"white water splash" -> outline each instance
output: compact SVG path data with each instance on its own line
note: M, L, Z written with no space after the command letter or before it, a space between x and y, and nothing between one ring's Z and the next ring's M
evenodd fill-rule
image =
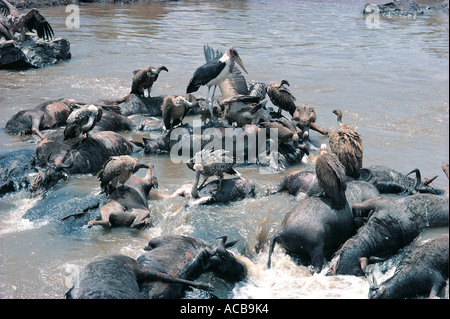
M298 265L280 248L275 248L272 258L272 264L271 269L267 269L267 252L262 252L258 257L255 263L245 257L237 256L240 261L246 264L248 271L248 280L242 285L237 285L233 291L233 298L244 299L366 299L368 296L369 286L366 280L362 277L350 276L327 276L328 267L324 267L321 273L317 274L311 274L308 267Z
M1 199L4 204L12 206L3 210L2 205L1 214L2 216L0 224L0 237L6 234L25 231L38 228L48 223L48 221L44 220L38 221L38 222L27 219L22 217L27 211L38 203L42 199L40 196L33 198L29 198L29 193L23 192L19 192L14 194L8 195Z

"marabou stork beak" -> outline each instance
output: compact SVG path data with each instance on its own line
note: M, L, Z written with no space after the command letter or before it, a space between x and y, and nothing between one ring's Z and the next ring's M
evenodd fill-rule
M249 74L248 73L244 65L244 64L239 55L235 55L235 60L238 64L245 72L245 73Z

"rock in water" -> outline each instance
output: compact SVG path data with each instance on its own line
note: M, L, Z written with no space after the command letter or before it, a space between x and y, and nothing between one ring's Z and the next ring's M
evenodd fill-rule
M54 64L61 60L67 60L71 58L70 43L66 38L55 38L49 41L42 40L37 37L27 35L26 41L19 41L18 39L0 42L0 69L17 69L40 68Z

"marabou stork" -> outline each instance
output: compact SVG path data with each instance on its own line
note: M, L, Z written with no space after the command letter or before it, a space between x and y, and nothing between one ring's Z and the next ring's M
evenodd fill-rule
M356 179L359 178L363 160L363 151L362 138L355 128L352 127L347 124L342 124L342 110L339 109L332 112L337 115L337 120L339 127L338 131L333 127L330 128L328 133L330 149L337 155L341 163L344 165L347 175Z
M28 13L24 14L20 14L15 7L5 0L0 0L0 12L4 14L9 25L10 29L10 33L13 37L17 31L21 36L21 40L25 40L25 32L31 32L36 29L38 37L43 39L48 40L52 39L54 33L52 28L45 18L41 15L39 11L35 9L31 9ZM0 34L4 35L4 31ZM4 24L3 21L0 25Z
M345 191L346 189L346 179L345 168L339 160L336 154L332 153L324 144L319 151L319 156L317 157L315 167L318 183L327 197L331 199L333 208L340 210L344 208L346 203Z
M214 59L197 68L189 82L186 93L196 92L202 86L207 86L208 90L206 99L206 103L209 104L209 109L211 116L211 121L214 121L213 106L215 91L218 85L222 83L233 72L234 62L235 62L247 73L248 73L240 57L234 47L229 47L226 52L218 59ZM213 90L211 96L211 100L209 103L209 98L210 90L213 85Z
M68 116L67 121L66 127L64 131L64 140L77 137L81 138L85 133L87 138L88 132L92 130L95 126L97 122L99 122L102 116L103 112L102 108L92 104L88 106L86 105L75 110Z
M222 95L222 99L219 104L223 110L223 116L228 120L229 124L235 123L240 127L253 122L261 120L268 121L270 118L269 113L265 106L267 101L263 101L266 96L265 83L250 80L248 83L238 68L234 66L229 76L218 85ZM221 57L222 53L217 50L213 50L209 45L205 45L204 50L205 58L207 62L213 61Z
M158 68L153 68L155 67L150 66L146 68L133 71L132 86L130 94L134 93L139 95L144 96L144 92L146 89L149 97L150 97L151 90L154 83L158 78L159 74L162 70L168 72L168 68L163 65L159 65Z
M149 168L148 164L142 164L136 159L128 155L123 155L119 156L111 156L107 162L104 165L101 171L99 172L98 177L101 183L101 187L104 192L108 195L112 193L116 188L118 183L122 183L122 187L130 177L132 175L142 168Z

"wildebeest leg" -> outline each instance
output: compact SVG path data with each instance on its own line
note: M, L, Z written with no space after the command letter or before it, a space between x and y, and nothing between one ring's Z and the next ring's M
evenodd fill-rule
M214 287L207 283L198 282L177 278L165 273L159 272L158 271L143 267L136 275L137 279L141 281L153 281L157 280L163 282L178 284L182 284L194 287L200 289L209 291L213 291Z
M136 213L136 217L132 224L129 226L132 228L136 228L144 225L148 225L150 224L149 211L144 209L133 209L133 212Z
M274 236L273 236L271 240L271 243L269 249L268 263L267 266L270 270L271 267L271 256L272 254L276 243L280 243L281 241L281 236L282 235L278 234Z
M431 289L429 296L430 300L432 298L437 298L441 290L445 287L446 283L445 279L439 274L436 274L436 278L434 283Z
M114 204L111 203L110 205L106 206L106 205L100 208L100 215L101 219L99 220L92 220L88 222L88 228L90 228L95 225L100 225L106 227L111 227L110 218L111 213L115 211L117 209L123 210L122 206L118 203Z
M323 243L319 244L319 242L314 248L311 253L311 264L313 268L313 272L320 273L322 269L324 257L324 248Z

